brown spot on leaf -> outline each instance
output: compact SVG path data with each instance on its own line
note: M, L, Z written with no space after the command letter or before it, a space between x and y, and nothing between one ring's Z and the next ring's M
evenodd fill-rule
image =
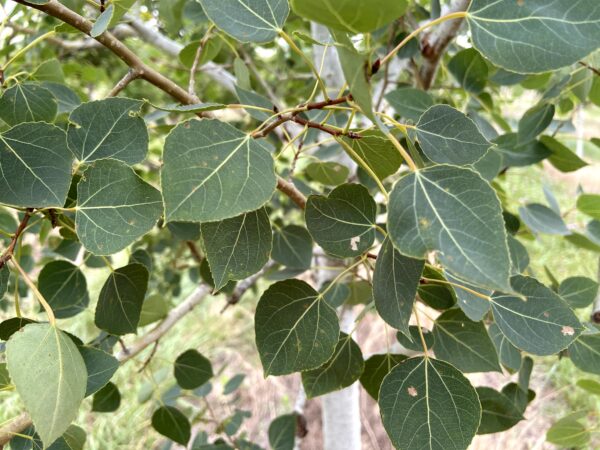
M418 393L415 387L411 386L407 389L408 394L412 397L416 397L418 394Z

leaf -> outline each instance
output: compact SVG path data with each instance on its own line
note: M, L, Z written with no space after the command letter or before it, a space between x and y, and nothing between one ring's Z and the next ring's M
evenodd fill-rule
M385 94L385 98L390 105L396 112L398 114L406 119L414 122L418 122L421 116L430 108L434 105L434 99L425 91L409 87L403 87Z
M596 7L595 0L577 0L573 2L558 1L549 3L545 0L529 0L522 2L510 0L501 0L491 3L487 0L473 0L468 10L467 20L472 34L473 45L497 66L518 73L541 73L569 66L596 50L600 39L600 11Z
M294 448L298 416L295 413L291 414L282 415L274 419L269 426L268 433L270 448L273 450L293 450Z
M527 111L520 120L518 126L518 141L524 144L532 141L550 125L554 116L555 108L553 104L547 103L540 103Z
M334 189L327 197L312 194L308 199L305 212L305 218L308 230L313 238L327 253L340 258L359 256L371 247L375 238L375 224L377 208L376 204L365 187L357 184L344 184Z
M158 106L151 103L147 102L155 109L168 112L183 113L194 113L212 111L219 110L227 108L227 105L219 103L215 103L207 102L187 105L183 105L173 104L165 106Z
M551 209L541 204L533 203L519 208L519 214L523 222L534 232L542 233L565 236L571 233L562 219L558 214Z
M482 408L482 413L481 422L476 434L490 434L508 430L524 419L521 413L509 398L502 393L487 387L479 387L476 389Z
M521 296L497 293L491 297L492 309L495 321L502 332L514 346L522 350L532 354L541 356L554 354L570 345L577 337L581 333L582 327L573 312L557 294L533 278L517 275L511 278L512 289Z
M294 12L305 19L319 23L337 29L354 34L374 31L387 25L403 15L409 3L405 0L345 0L341 2L333 0L291 0L291 5Z
M435 105L427 110L420 118L416 126L416 133L423 151L428 158L434 162L461 165L473 164L483 158L492 144L487 141L473 121L461 112L447 105Z
M241 42L265 43L274 40L283 26L289 13L289 8L287 0L199 0L206 15L219 29Z
M119 361L113 356L98 348L87 346L83 346L78 348L87 370L87 383L85 396L87 397L95 393L107 384L115 373L119 366Z
M431 266L425 265L422 276L425 282L418 287L418 295L423 302L430 307L439 310L445 310L453 307L456 303L456 295L454 289L446 283L447 281L440 271ZM442 281L440 284L433 281L429 281L426 279Z
M8 289L8 284L9 280L10 272L7 265L3 265L0 269L0 301Z
M600 375L600 334L596 333L597 334L583 334L569 346L568 351L570 357L574 365L579 369L585 372Z
M318 368L330 359L338 342L339 334L339 324L335 310L328 305L316 291L305 282L298 280L286 280L274 284L260 297L255 316L255 324L256 342L265 375L281 375Z
M95 315L95 323L97 327L111 334L120 335L136 332L147 287L149 274L147 270L142 264L134 263L112 271L104 284L100 293Z
M237 374L227 381L227 382L223 388L223 395L228 395L236 391L241 385L246 377L245 374Z
M277 262L290 268L303 269L309 269L312 259L313 242L311 237L307 230L303 227L295 225L289 225L282 228L276 228L274 232L273 239L272 259Z
M400 332L396 332L396 338L400 345L406 349L418 352L424 352L423 345L421 338L421 333L426 344L424 345L430 350L433 346L435 341L434 336L428 329L421 327L421 332L419 332L419 327L412 325L409 328L409 332L408 336Z
M152 420L152 425L154 429L164 436L172 440L173 441L185 446L191 438L191 427L190 423L184 414L176 408L171 406L164 406L159 408L153 413Z
M14 126L28 122L53 122L57 113L57 103L52 93L45 88L33 83L25 83L23 84L16 84L12 87L6 90L0 98L0 118L9 126Z
M38 288L51 307L54 313L57 318L66 318L74 316L86 309L89 303L89 298L86 279L78 267L66 261L52 261L45 265L38 277Z
M569 277L561 282L558 290L558 294L573 308L584 308L590 305L594 300L598 292L599 284L595 281L586 277L576 276L574 277Z
M78 94L70 88L63 84L52 82L43 82L40 86L50 91L57 101L57 114L70 113L74 109L81 104L81 100Z
M32 320L22 317L15 317L2 321L0 324L0 339L6 341L16 332L23 328L25 325L36 322Z
M519 167L532 165L543 160L552 155L552 151L545 145L539 141L533 141L526 144L522 144L518 142L518 137L517 133L509 133L492 140L497 145L496 150L502 155L504 167Z
M512 265L513 270L513 274L517 274L522 273L526 270L529 265L530 261L529 256L525 247L522 243L512 236L510 234L508 237L508 242Z
M26 208L63 207L65 202L71 181L72 156L66 147L65 133L55 126L44 123L22 123L0 134L0 170L3 175L0 179L0 203L8 205Z
M591 434L587 426L579 421L580 415L570 415L559 420L547 431L546 436L547 441L561 447L575 448L584 447L588 444L591 438Z
M308 165L305 170L307 175L313 180L327 186L337 186L345 182L349 175L350 171L345 165L334 162L314 162Z
M251 90L244 89L237 85L235 87L236 94L241 104L255 106L269 110L270 112L259 110L252 108L245 108L245 110L250 116L259 121L262 122L269 120L273 114L274 105L272 101L265 97Z
M477 372L502 371L498 361L498 356L494 346L482 322L474 322L468 319L460 309L452 309L445 312L436 319L433 331L435 342L433 349L437 358L448 362L461 371L467 373Z
M84 103L71 112L69 119L70 122L67 133L68 146L79 161L89 163L97 160L109 158L118 160L130 165L138 163L145 159L148 149L148 133L145 122L139 113L144 102L126 98L109 98L102 100Z
M598 381L590 379L581 379L577 381L576 385L586 391L595 395L600 395L600 384Z
M360 158L375 174L379 180L383 180L397 172L401 165L403 160L398 151L394 146L389 139L385 138L382 133L375 131L368 131L361 134L361 139L353 139L346 137L342 138ZM351 155L357 164L362 164L357 160Z
M552 153L548 159L549 161L554 167L563 172L572 172L588 165L586 162L581 159L567 147L555 139L549 136L542 136L540 140Z
M594 219L600 220L600 195L594 194L581 194L577 200L577 206L578 210Z
M373 295L376 309L383 320L393 327L409 336L408 324L412 313L414 302L424 265L424 260L414 259L403 255L394 248L390 240L386 238L378 255L373 277Z
M94 38L98 37L106 31L111 23L113 14L115 10L114 4L110 4L99 16L96 20L90 32L90 36Z
M332 282L325 282L321 287L321 293L325 302L329 304L333 308L337 308L341 306L348 301L353 293L351 289L348 284L337 282L331 287Z
M194 241L198 241L201 237L201 231L200 224L196 223L178 222L168 222L167 227L174 237L181 240Z
M166 140L164 151L164 163L161 173L161 178L167 221L210 222L235 217L243 213L256 210L269 200L275 190L276 182L273 160L267 148L261 143L228 124L214 120L192 120L180 124L172 130Z
M488 65L478 51L473 48L469 48L460 51L452 57L448 64L448 70L464 89L475 94L481 93L486 86L488 75Z
M213 374L212 365L208 359L195 350L191 349L179 355L176 360L174 366L174 375L179 386L184 389L195 389L203 385L212 378Z
M154 323L166 317L170 310L170 306L163 295L159 294L155 294L147 297L143 303L138 326L141 327Z
M332 358L320 367L310 370L302 372L302 383L308 398L312 398L345 388L349 386L358 380L364 369L364 362L360 348L350 336L344 333L340 333L340 337L333 354Z
M256 273L268 262L272 247L272 235L269 218L265 208L219 222L205 223L201 225L203 243L215 285L215 290L220 290L231 280L242 280Z
M108 255L116 253L130 245L153 228L162 213L162 203L159 191L144 181L129 167L123 163L113 160L103 160L95 163L87 169L77 187L78 199L75 221L77 235L86 249L95 255Z
M107 413L116 411L119 407L121 402L121 395L118 388L115 384L109 382L109 383L93 395L92 410L94 412Z
M423 448L441 450L452 449L466 449L475 435L480 422L481 408L476 392L464 375L449 364L429 358L418 357L405 360L394 368L384 379L380 389L379 402L383 424L394 446L402 449Z
M502 332L496 323L492 323L488 329L488 333L495 347L501 363L505 366L514 371L518 371L521 366L521 353L506 337Z
M378 399L380 386L385 376L398 364L408 358L404 355L385 353L387 354L376 354L366 359L363 372L360 377L360 382L363 387L372 398L376 400Z
M449 282L454 283L453 289L457 299L457 303L460 308L470 320L477 322L481 321L489 311L490 307L490 301L477 295L473 292L475 292L488 297L492 294L492 291L479 288L454 277L449 272L445 272L446 278Z
M510 271L510 258L500 204L495 192L479 175L469 169L446 165L438 165L410 173L399 180L390 194L388 228L390 238L394 245L403 255L424 259L430 251L438 251L437 256L444 267L460 278L485 288L510 290L508 279Z
M45 446L48 446L62 435L76 417L85 394L87 374L84 362L71 338L54 326L47 324L29 324L10 338L6 347L8 369L12 380Z

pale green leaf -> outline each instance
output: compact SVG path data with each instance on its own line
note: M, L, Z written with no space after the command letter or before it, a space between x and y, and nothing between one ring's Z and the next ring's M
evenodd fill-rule
M578 210L591 217L595 219L600 220L600 195L596 194L581 194L577 200L577 206Z
M310 179L327 186L337 186L345 182L349 175L350 171L345 165L335 162L326 161L326 162L317 161L308 165L305 170Z
M345 137L343 139L354 151L360 158L363 162L356 160L353 154L349 155L359 164L364 163L372 170L379 180L383 180L397 172L401 165L403 160L398 151L394 146L389 139L385 138L383 134L377 131L368 131L361 134L361 139L353 139Z
M580 421L578 416L569 415L553 424L546 434L546 440L551 443L562 447L573 448L586 446L589 442L591 438L591 434L587 426Z
M490 304L488 300L479 296L472 292L473 291L486 296L490 296L492 291L483 289L456 278L450 273L446 271L444 275L448 281L454 283L453 289L457 299L457 304L470 320L477 322L481 321L488 312L490 308Z
M24 122L35 122L39 121L48 122L52 122L57 114L57 103L52 93L48 90L36 84L30 83L17 84L5 91L0 99L0 117L7 125L12 126L20 124Z
M105 32L108 28L112 20L113 15L115 8L113 4L110 4L99 16L94 23L93 27L90 31L90 36L94 38L98 37Z

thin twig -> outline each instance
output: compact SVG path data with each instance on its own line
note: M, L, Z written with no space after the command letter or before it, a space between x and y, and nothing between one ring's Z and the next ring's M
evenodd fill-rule
M115 97L128 86L131 82L140 77L140 75L137 70L130 68L126 74L113 88L109 93L107 97Z
M193 241L192 241L187 240L186 243L192 255L198 264L201 264L203 259L198 249Z
M10 242L8 247L5 251L0 258L0 269L13 257L15 247L20 237L24 231L33 213L33 209L27 209L23 218L19 224L17 229L14 234Z
M286 180L278 176L277 181L277 189L287 195L296 205L302 209L305 209L307 200L303 193L297 189L293 183Z
M208 29L208 30L203 38L202 38L196 51L194 60L190 71L188 88L188 92L190 96L196 96L195 83L196 74L200 65L201 56L205 46L209 39L211 35L212 27Z
M595 75L600 76L600 69L598 69L590 65L583 61L579 61L579 64L588 69L592 71Z

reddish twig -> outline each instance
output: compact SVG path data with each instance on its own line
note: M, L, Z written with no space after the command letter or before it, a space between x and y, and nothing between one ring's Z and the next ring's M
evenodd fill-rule
M27 209L25 214L11 240L8 247L4 253L0 257L0 269L13 257L15 247L20 237L24 231L28 223L34 209Z

